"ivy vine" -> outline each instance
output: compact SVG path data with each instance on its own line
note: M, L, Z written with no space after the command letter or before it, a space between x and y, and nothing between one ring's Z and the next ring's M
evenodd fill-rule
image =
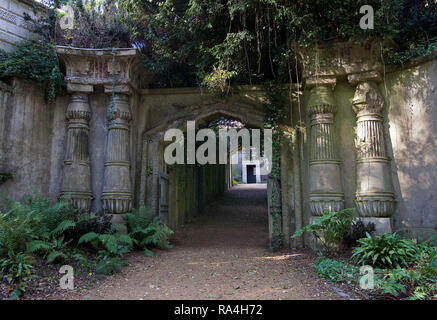
M264 127L272 130L272 156L271 171L269 175L270 182L272 183L269 194L270 200L270 212L272 224L272 235L271 246L273 250L280 249L283 245L283 236L281 224L282 217L281 202L281 191L280 187L281 173L281 168L280 164L281 158L281 146L282 132L280 128L281 121L285 118L283 107L286 105L279 85L273 82L268 82L266 85L265 104L266 115Z
M60 69L58 56L54 45L45 42L41 40L28 40L19 44L17 50L11 53L4 52L0 52L0 79L5 80L17 76L22 78L36 81L44 90L46 98L48 102L53 102L57 94L61 91L64 84L63 75Z

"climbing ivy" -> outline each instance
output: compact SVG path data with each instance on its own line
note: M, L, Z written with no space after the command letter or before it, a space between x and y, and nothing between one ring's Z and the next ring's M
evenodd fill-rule
M266 115L264 128L272 130L272 156L271 171L269 175L270 183L272 184L269 189L270 205L270 212L272 224L272 234L271 247L275 250L281 248L283 244L283 236L281 222L282 213L281 206L281 194L280 183L281 177L280 156L282 133L280 129L280 122L285 118L283 108L286 104L279 85L273 82L269 82L266 84L265 105Z
M49 7L48 14L37 20L27 17L33 30L42 35L47 43L90 48L135 47L141 50L145 67L153 77L150 87L180 87L204 85L216 90L228 92L229 84L259 84L273 80L279 83L297 82L302 62L296 68L296 47L314 48L321 44L333 46L340 41L364 43L368 40L380 41L385 63L402 63L412 58L425 55L437 48L437 2L428 0L242 0L235 1L221 0L86 0L45 0ZM55 10L66 3L74 8L74 29L62 29L57 22L61 15ZM374 29L364 30L360 28L360 7L368 4L374 8Z
M314 48L321 44L333 46L338 42L356 42L363 43L369 40L379 41L387 56L386 62L398 63L417 56L422 56L435 49L435 37L437 37L437 2L426 0L242 0L235 1L217 0L120 0L120 8L126 11L125 22L131 31L132 36L144 54L146 68L155 75L153 85L159 87L195 86L201 84L205 78L213 77L215 72L214 68L220 68L225 72L233 72L232 84L258 84L271 80L279 82L296 82L297 70L293 67L296 47ZM370 5L374 10L374 29L361 29L360 20L362 16L359 9L364 5ZM394 43L394 49L389 50L390 43Z
M43 41L37 40L29 40L21 43L16 51L11 53L0 52L0 79L4 80L16 76L26 79L35 80L38 84L44 88L46 99L51 103L64 85L63 76L60 69L58 57L54 46Z

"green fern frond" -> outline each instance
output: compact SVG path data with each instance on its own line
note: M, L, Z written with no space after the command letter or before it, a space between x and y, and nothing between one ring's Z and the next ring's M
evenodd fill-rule
M70 220L65 220L58 224L58 226L50 233L55 236L56 236L64 232L69 229L75 228L76 227L76 223L74 221Z
M51 249L52 247L52 245L48 242L41 240L34 240L29 243L27 247L27 251L32 253L38 251L45 252Z
M50 252L50 253L47 257L47 261L48 263L52 263L56 260L60 258L63 258L61 259L66 260L67 258L66 254L60 251L56 251L57 250Z
M94 232L89 232L80 237L80 239L78 241L78 245L82 244L83 243L90 243L94 240L99 239L99 235Z

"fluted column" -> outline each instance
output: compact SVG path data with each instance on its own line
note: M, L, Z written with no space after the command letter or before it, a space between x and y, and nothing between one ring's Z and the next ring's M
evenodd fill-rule
M128 95L123 93L113 93L107 114L109 123L105 159L104 185L102 195L103 207L106 212L112 214L123 214L129 212L132 208L132 200L130 162L130 145L129 124L132 118L129 106Z
M91 116L91 112L87 93L81 93L77 92L71 94L70 102L66 111L67 129L67 134L66 149L64 161L63 175L61 191L61 196L65 196L75 207L82 211L90 211L92 197L88 139L89 137L89 123Z
M387 156L384 137L383 126L383 110L384 102L379 92L377 85L372 81L364 81L358 83L353 100L353 108L357 116L356 144L357 150L357 177L356 206L359 213L362 217L384 218L391 217L394 209L394 194L392 190L390 171L390 162ZM388 221L386 229L389 225Z
M334 115L337 109L333 96L332 90L329 85L319 85L311 89L308 105L311 123L310 168L309 166L310 178L310 208L313 216L321 216L326 211L338 211L344 208L344 195L342 191L340 173L340 162L337 157L335 145L334 130Z

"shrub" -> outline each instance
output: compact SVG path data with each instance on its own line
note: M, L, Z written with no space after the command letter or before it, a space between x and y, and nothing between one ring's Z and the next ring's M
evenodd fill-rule
M397 298L408 297L408 299L425 299L436 294L437 290L436 281L437 283L437 254L436 237L416 245L417 251L411 267L407 268L400 268L384 270L376 270L375 282L378 292L384 294L388 294Z
M67 230L73 228L75 225L74 219L77 219L76 210L66 202L61 201L55 204L37 193L34 196L25 196L22 202L15 202L8 200L3 200L1 206L2 210L7 210L6 213L0 213L0 257L5 255L10 251L17 252L25 252L29 243L34 240L48 240L53 236L59 236Z
M108 255L119 255L123 253L129 252L133 244L132 239L127 235L119 233L105 234L98 234L93 232L89 232L81 237L78 242L78 246L83 243L88 243L92 245L95 249L108 251Z
M410 266L414 261L419 251L418 250L417 241L410 239L404 239L395 233L386 233L376 237L372 238L370 234L367 233L367 237L358 240L359 245L353 249L352 260L361 265L366 265L366 264L384 268L398 268Z
M313 234L327 250L331 250L334 246L340 246L344 243L344 239L350 230L354 218L353 214L355 209L347 209L337 212L327 212L323 215L315 219L313 223L309 224L295 232L292 237L294 238L299 236L306 232Z
M64 236L57 238L53 237L49 239L43 240L35 240L29 243L27 247L27 251L32 253L37 252L42 253L45 258L46 258L48 263L52 263L56 261L63 261L67 260L68 256L68 250L67 245L72 241L64 242Z
M9 284L9 290L12 291L9 298L12 299L17 299L20 295L26 291L26 282L31 275L32 266L29 262L29 256L23 253L19 253L15 254L13 251L9 251L7 257L0 260L0 271L3 276Z
M146 254L153 255L149 248L170 248L169 238L173 231L163 224L158 217L153 216L148 210L134 211L127 215L126 220L130 234L123 234L116 232L111 223L109 215L95 215L80 213L70 206L68 202L62 200L55 204L37 192L31 196L25 196L21 202L15 202L5 198L0 203L0 260L1 272L8 281L13 291L11 297L19 297L26 287L26 281L29 277L32 266L28 263L29 259L28 253L35 253L46 259L48 263L62 262L75 263L79 268L89 269L95 266L95 272L100 275L111 274L118 271L128 263L123 258L123 254L130 252L134 245L143 249ZM74 245L78 245L89 244L88 248L93 248L97 258L89 260Z
M436 283L436 279L435 275L431 278L419 268L399 268L395 269L390 269L382 271L376 278L375 282L378 292L384 294L388 294L398 298L403 297L407 297L410 299L424 299L435 294L437 290Z
M64 234L67 240L73 239L73 243L77 243L81 237L85 234L92 232L99 234L103 234L112 233L111 215L102 215L81 214L76 216L75 220L76 224L75 228L67 230Z
M203 85L207 87L210 92L219 96L224 95L230 90L230 80L237 72L227 70L220 66L221 67L214 67L213 71L205 76L203 81Z
M139 248L144 249L144 254L149 255L153 254L148 248L156 247L159 248L172 248L169 239L174 232L164 224L163 224L158 216L154 216L148 209L134 210L126 215L126 219L129 235L132 239L135 245Z
M317 274L322 278L336 283L340 282L344 282L351 283L358 272L357 267L346 263L344 261L325 258L320 255L314 266Z

